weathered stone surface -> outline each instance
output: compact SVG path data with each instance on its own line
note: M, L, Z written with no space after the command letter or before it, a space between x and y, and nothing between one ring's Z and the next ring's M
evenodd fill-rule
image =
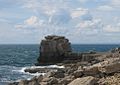
M111 73L120 71L120 59L118 58L107 58L106 60L92 65L90 66L84 66L83 69L83 74L88 75L93 75L91 76L103 73Z
M101 71L103 73L112 73L120 71L120 62L113 62L115 63L110 63L110 64L99 67L99 71Z
M98 82L98 85L120 85L120 73L115 73L114 75L101 78Z
M38 58L38 62L41 63L52 63L62 61L64 57L64 54L67 52L71 52L71 46L69 40L62 36L49 36L45 37L45 40L42 40L40 47L40 57Z
M73 63L70 64L65 66L65 73L70 75L74 73L74 70L75 72L78 68L78 65L72 64Z
M41 81L44 82L49 82L51 78L47 77L46 77Z
M102 65L96 64L95 65L89 66L83 68L84 70L83 69L83 74L88 75L95 75L101 72L98 70L99 65L100 66Z
M35 76L30 80L28 81L28 85L40 85L39 82L43 80L42 79L43 76L42 75L38 77L36 76Z
M48 78L49 77L45 78L40 82L40 85L54 85L55 83L55 85L59 82L58 81L56 78L52 77Z
M78 78L74 80L70 83L67 85L95 85L95 84L97 81L97 79L91 76L87 76L89 77Z
M46 77L51 77L60 78L64 78L65 74L64 76L64 71L62 70L58 70L54 71L51 71L46 74L48 76Z
M75 73L73 74L75 78L78 78L82 76L83 75L83 71L79 70L73 72Z
M20 85L28 85L29 81L28 83L28 80L22 80L17 84Z
M37 77L37 82L39 83L43 80L43 76L41 75Z
M71 75L67 76L61 79L59 79L58 84L61 85L68 85L74 78L74 76L69 76Z
M111 50L112 53L116 53L116 52L120 53L120 47L116 48Z
M48 83L48 85L54 85L52 84L56 85L58 82L58 80L56 78L52 78Z
M41 85L36 81L31 81L27 84L30 85Z
M107 58L103 61L93 65L92 67L94 67L95 66L97 70L96 71L98 70L99 72L106 73L111 73L116 72L120 70L120 63L119 65L120 61L120 58L114 57L116 58L111 57L113 58Z

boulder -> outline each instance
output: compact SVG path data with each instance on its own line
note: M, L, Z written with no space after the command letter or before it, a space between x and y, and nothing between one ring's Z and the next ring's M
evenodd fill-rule
M37 82L39 82L39 83L43 80L43 76L41 75L37 77Z
M55 83L55 85L59 82L58 81L56 78L52 77L48 78L44 78L40 83L40 85L54 85Z
M101 72L98 70L98 67L101 65L97 64L96 65L88 66L84 67L83 70L84 68L83 73L85 75L91 75L89 76L95 75Z
M116 53L116 52L120 53L120 47L118 47L116 48L111 50L112 53Z
M73 72L75 73L73 74L75 78L78 78L82 76L83 75L83 71L79 70Z
M62 36L47 36L44 38L46 39L41 41L40 50L40 55L38 59L38 61L41 65L42 64L46 63L51 64L62 61L64 58L64 54L67 52L71 52L71 46L69 40Z
M100 67L99 65L98 70L102 73L106 73L107 74L116 72L120 71L120 58L115 58L117 57L113 58L108 58L104 60L104 61L99 63Z
M54 71L51 71L46 74L46 77L51 77L60 78L64 78L65 77L64 72L63 70L58 70Z
M91 76L87 76L89 77L78 78L74 80L70 83L67 85L95 85L97 81L97 79Z
M58 80L57 79L53 77L48 83L48 85L54 85L58 84Z
M109 63L111 64L104 65L100 67L99 66L99 71L101 71L103 73L108 73L106 74L113 73L120 71L120 60L119 62Z
M36 81L31 81L27 84L30 85L41 85Z
M115 73L115 74L111 76L107 76L100 79L99 78L98 85L120 85L120 73Z
M44 79L40 82L48 82L52 79L50 78L47 77L43 78Z
M65 78L59 79L58 84L61 85L68 85L74 78L74 76L69 75L67 76L63 77Z

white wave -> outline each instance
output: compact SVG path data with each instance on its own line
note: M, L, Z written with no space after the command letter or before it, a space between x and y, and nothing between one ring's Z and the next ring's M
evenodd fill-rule
M7 82L5 83L9 82L7 83L12 82L16 82L14 81L18 82L22 79L26 79L29 80L34 76L45 75L45 73L30 73L23 71L27 68L31 66L25 67L18 67L14 66L2 65L4 66L0 66L0 71L4 73L5 73L3 77L1 75L0 78L0 85L1 85L1 82ZM10 78L12 77L15 79ZM17 77L17 75L18 75L18 76Z
M14 73L14 71L17 72L28 75L34 76L45 75L47 73L33 73L25 72L25 69L29 69L42 68L66 68L63 66L53 65L50 65L46 66L32 66L20 67L22 68L12 70Z
M19 70L16 71L20 72L25 73L25 69L29 69L42 68L66 68L63 66L53 65L49 65L47 66L31 66L23 67ZM14 71L15 71L15 70L14 69Z
M36 66L26 67L29 68L33 69L36 68L66 68L63 66L53 65L49 65L47 66ZM24 69L26 69L25 67Z
M47 66L47 68L66 68L63 66L54 65L51 65Z
M47 73L40 73L36 72L38 73L27 73L34 76L46 75L45 74Z
M19 67L14 66L2 65L4 66L0 66L0 71L6 71L7 73L8 75L9 73L9 76L5 76L5 78L1 78L0 82L14 82L14 81L18 82L22 79L26 79L29 80L34 76L44 75L47 73L37 73L39 72L35 73L31 73L23 71L26 69L30 69L28 68L32 69L37 68L64 68L64 66L53 65L43 66L33 66ZM12 80L10 76L16 77L14 76L18 75L20 75L14 79L16 80Z
M45 75L47 73L33 73L25 72L24 70L30 67L24 67L22 68L19 70L20 69L16 70L12 70L16 72L17 72L28 75L37 76L41 75Z
M24 73L25 71L24 70L28 67L24 67L20 70L19 71L19 72Z

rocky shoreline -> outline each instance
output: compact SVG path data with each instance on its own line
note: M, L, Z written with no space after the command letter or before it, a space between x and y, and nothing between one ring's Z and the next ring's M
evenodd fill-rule
M48 36L41 42L40 49L40 56L38 59L38 64L36 65L49 64L55 64L59 66L64 66L61 68L31 68L25 69L25 72L36 73L45 73L45 75L41 75L33 77L31 80L22 80L19 82L8 83L10 84L8 85L119 85L120 83L120 48L116 48L111 50L107 52L98 52L92 51L84 53L76 53L72 52L71 46L69 40L62 36Z

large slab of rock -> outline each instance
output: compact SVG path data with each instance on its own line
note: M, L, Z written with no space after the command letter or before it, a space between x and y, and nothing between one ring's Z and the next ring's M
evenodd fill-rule
M120 59L118 58L109 58L104 61L94 64L90 66L84 66L83 69L82 73L86 75L90 75L91 76L96 75L100 73L112 73L120 71Z
M71 46L69 40L62 36L47 36L44 38L46 39L41 41L40 50L40 55L38 59L38 62L41 63L52 63L62 61L64 57L64 54L67 52L71 52L72 50L71 51Z
M67 85L95 85L95 84L97 81L97 79L91 76L87 76L89 77L78 78L74 80L70 83Z
M84 69L83 74L88 75L95 75L99 73L100 73L98 69L99 66L90 66L85 68Z
M99 67L99 71L101 71L103 73L108 73L106 74L113 73L120 71L120 61L112 63Z
M111 76L107 76L100 79L99 78L98 85L120 85L120 73L115 73L115 74Z

